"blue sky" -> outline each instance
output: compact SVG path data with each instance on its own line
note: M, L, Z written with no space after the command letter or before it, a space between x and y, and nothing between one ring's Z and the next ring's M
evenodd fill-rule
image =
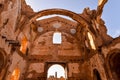
M47 73L48 73L47 77L49 78L52 74L55 78L55 72L57 72L57 78L60 78L62 75L65 79L65 71L63 67L60 65L57 64L53 65L49 68Z
M31 5L31 6L35 12L40 11L45 9L58 8L66 9L77 13L82 13L83 9L87 7L90 7L90 9L97 9L97 6L98 0L26 0L27 4ZM120 11L119 6L120 8L120 0L108 0L107 4L105 5L104 10L102 16L103 20L104 20L108 30L108 34L112 36L112 37L116 37L120 35Z

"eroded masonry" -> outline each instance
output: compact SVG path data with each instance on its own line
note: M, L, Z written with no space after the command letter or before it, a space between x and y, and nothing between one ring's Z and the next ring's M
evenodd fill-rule
M103 20L101 18L103 8L107 0L103 0L98 6L97 10L90 10L89 8L85 8L82 13L79 14L74 12L62 9L49 9L37 12L34 12L29 5L28 6L24 0L0 0L0 80L51 80L47 78L48 69L53 65L58 64L62 66L65 70L65 78L61 80L120 80L120 37L114 38L113 38L108 35L107 34L107 30ZM63 17L57 16L52 17L38 20L38 18L49 15L54 15L52 14L67 16L71 18L72 20ZM59 80L61 79L53 79L55 80Z

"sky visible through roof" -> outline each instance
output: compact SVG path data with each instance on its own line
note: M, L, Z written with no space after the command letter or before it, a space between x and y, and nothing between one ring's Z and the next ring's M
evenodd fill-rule
M76 13L82 13L84 8L88 7L92 10L93 9L97 9L98 1L99 0L26 0L27 4L31 6L35 12L42 11L40 10L55 8L66 9L72 11ZM105 22L105 24L108 30L108 34L112 36L113 37L118 37L120 34L120 8L119 10L120 6L120 0L108 0L107 4L105 5L104 10L102 16L102 18ZM48 76L50 75L54 75L56 71L58 74L59 72L58 76L64 76L65 73L61 71L61 67L56 67L58 68L54 67L56 68L51 68L49 72L51 74L48 74Z
M84 8L89 7L91 9L97 9L98 0L26 0L27 4L28 4L32 7L35 12L37 12L45 9L58 8L65 9L78 13L82 13ZM107 4L105 5L104 10L102 16L102 18L105 22L105 24L108 30L108 34L112 36L112 37L116 37L120 36L120 8L119 10L120 6L120 0L108 0Z

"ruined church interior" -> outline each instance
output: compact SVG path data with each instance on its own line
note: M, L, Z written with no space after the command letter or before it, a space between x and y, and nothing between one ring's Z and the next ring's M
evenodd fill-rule
M97 9L93 10L89 8L84 8L83 12L81 13L76 13L72 11L64 9L58 9L58 8L42 10L43 11L34 12L30 5L27 5L25 0L0 0L0 80L120 80L120 36L114 38L107 34L107 29L105 23L105 21L101 18L102 14L105 4L107 4L108 0L98 0L99 2ZM57 76L60 73L54 72L55 76L49 74L52 67L56 67L58 66L62 69L56 69L63 72L64 75L58 78ZM54 14L57 15L52 17L47 18L39 19L45 16L54 15ZM66 17L62 17L62 16L66 16ZM61 16L58 15L63 15Z

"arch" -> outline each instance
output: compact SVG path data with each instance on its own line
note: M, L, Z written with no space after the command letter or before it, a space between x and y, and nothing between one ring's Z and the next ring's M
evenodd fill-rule
M48 10L43 10L36 13L30 17L30 20L26 21L24 25L25 27L26 24L30 24L35 20L38 18L49 15L57 14L60 15L64 15L69 17L81 24L85 27L90 26L89 24L88 26L88 22L82 17L78 14L68 10L62 9L46 9ZM22 29L22 28L21 27L21 29Z
M55 14L63 15L67 16L80 23L84 25L88 25L84 18L83 18L78 14L68 10L62 9L46 9L48 10L44 10L40 11L33 15L33 17L29 20L31 21L43 16L45 16Z
M64 65L58 64L52 64L52 65L48 67L47 74L47 78L53 77L56 78L62 78L60 77L66 78L66 71L65 67L62 66Z
M107 58L107 65L108 71L110 78L112 78L116 80L119 80L120 78L120 74L119 76L120 72L120 62L119 64L120 60L120 50L113 50L112 52L111 50Z
M102 80L100 74L97 69L94 69L93 72L93 80Z

